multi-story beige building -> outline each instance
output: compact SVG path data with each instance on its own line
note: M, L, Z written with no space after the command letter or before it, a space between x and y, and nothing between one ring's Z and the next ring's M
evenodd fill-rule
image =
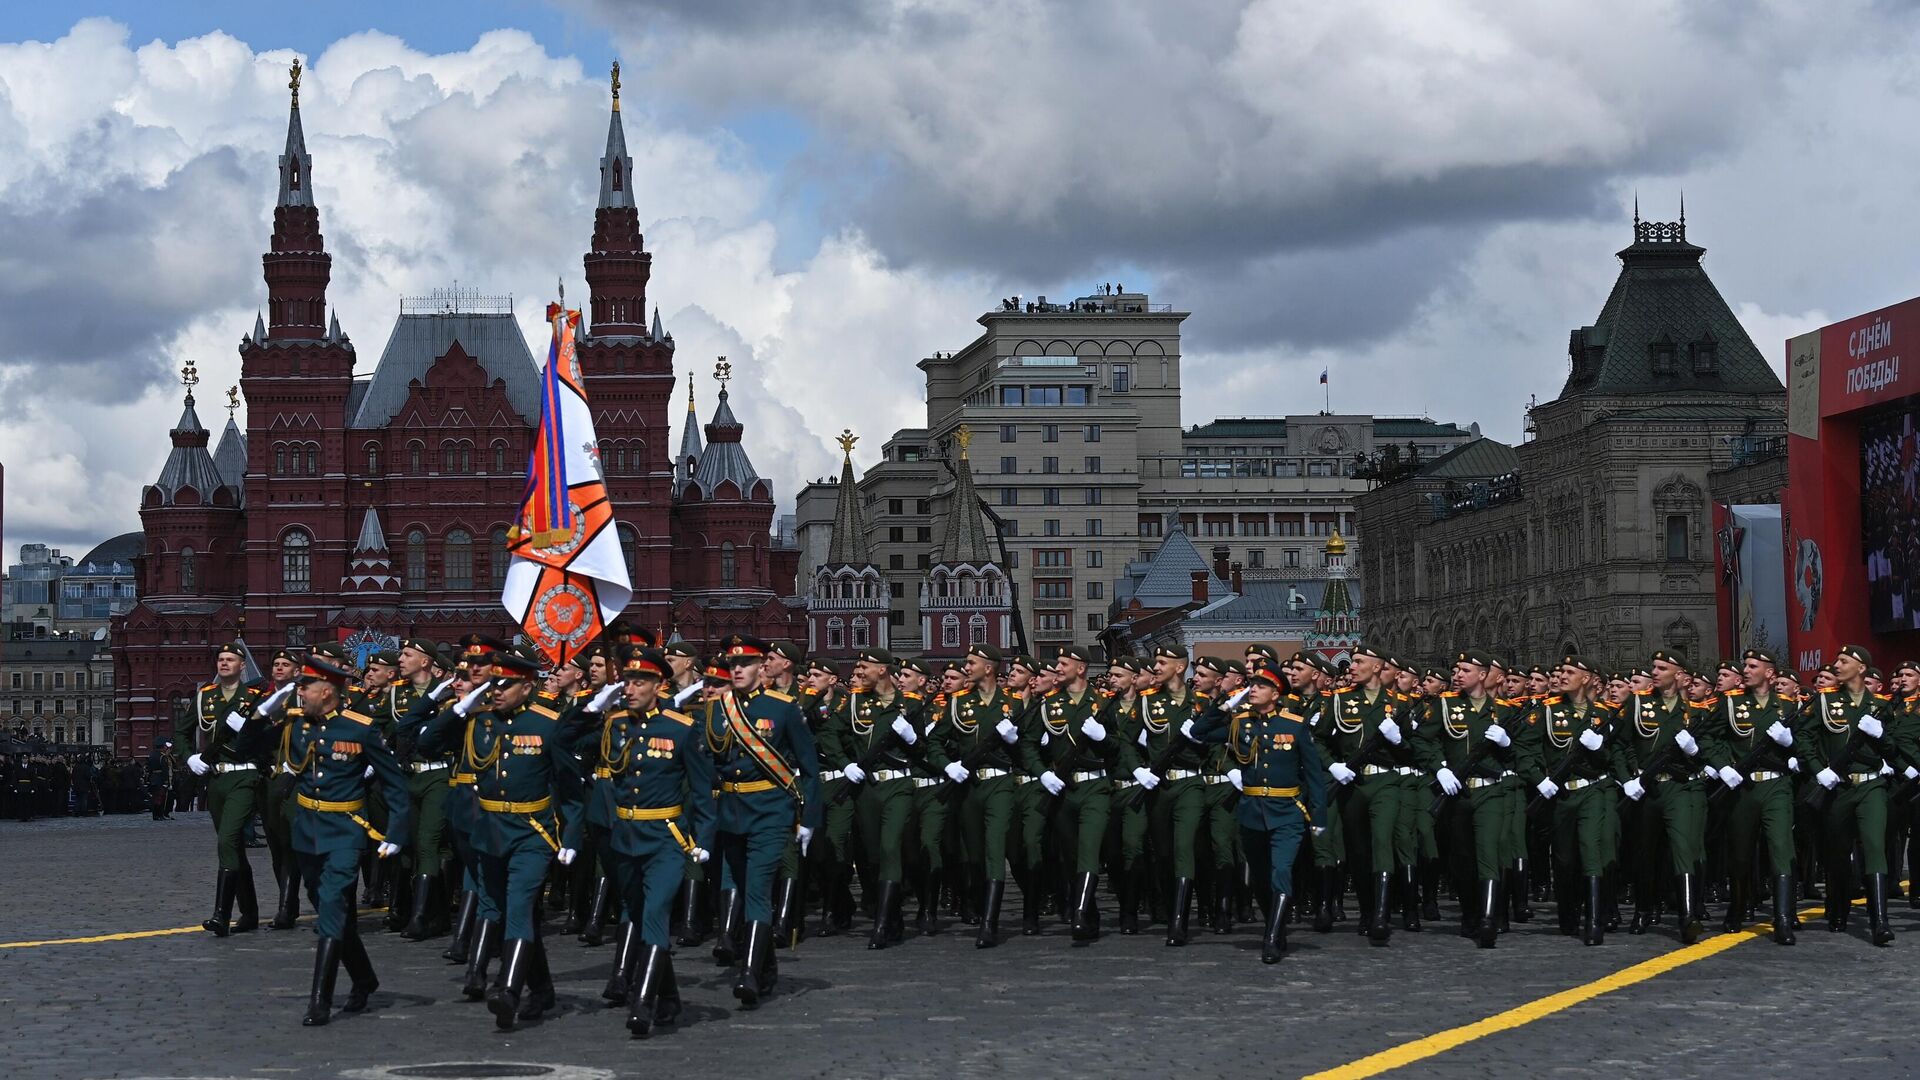
M61 747L112 747L114 670L105 631L92 634L74 633L0 641L0 731L47 740Z
M1687 242L1684 223L1635 222L1634 243L1619 253L1623 268L1595 323L1571 332L1567 381L1557 398L1529 410L1530 440L1515 449L1484 439L1422 464L1379 461L1375 470L1384 483L1359 501L1367 600L1362 612L1369 642L1426 661L1465 647L1487 648L1522 662L1547 662L1572 651L1616 666L1642 660L1655 648L1676 649L1699 661L1715 646L1717 553L1713 539L1709 476L1737 464L1739 451L1784 431L1785 390L1702 268L1703 249Z

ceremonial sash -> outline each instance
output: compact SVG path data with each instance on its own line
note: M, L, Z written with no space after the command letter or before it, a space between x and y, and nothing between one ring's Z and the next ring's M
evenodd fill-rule
M794 771L785 761L759 734L741 707L735 694L728 693L721 702L728 729L753 758L764 774L776 785L797 799L801 796L796 787Z

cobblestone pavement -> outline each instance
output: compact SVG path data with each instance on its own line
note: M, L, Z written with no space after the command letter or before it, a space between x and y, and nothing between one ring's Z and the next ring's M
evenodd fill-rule
M174 1077L629 1076L661 1069L775 1077L1168 1076L1292 1077L1337 1066L1582 985L1679 947L1672 933L1610 936L1604 948L1581 948L1538 917L1486 952L1449 933L1396 934L1389 949L1372 949L1349 929L1326 936L1295 932L1291 956L1277 968L1260 965L1255 934L1203 935L1179 951L1151 933L1074 948L1058 926L1035 940L1018 937L1017 898L1008 899L1013 935L997 950L978 952L962 927L876 954L857 936L808 941L780 958L780 992L757 1012L739 1013L705 950L680 950L677 960L688 1011L679 1027L635 1043L598 996L612 949L550 939L562 1011L516 1032L497 1033L483 1007L460 999L457 970L437 956L444 943L411 943L362 923L382 984L368 1013L313 1030L300 1027L313 945L306 930L215 938L200 932L101 942L0 949L0 1008L9 1022L0 1075L18 1077ZM1478 1078L1503 1068L1508 1076L1912 1076L1920 1073L1919 913L1896 900L1897 944L1886 950L1810 923L1792 950L1753 940L1529 1024L1469 1041L1390 1075ZM137 816L0 825L0 941L16 942L195 926L210 904L213 838L204 813L164 823ZM253 851L256 875L268 878L265 850Z

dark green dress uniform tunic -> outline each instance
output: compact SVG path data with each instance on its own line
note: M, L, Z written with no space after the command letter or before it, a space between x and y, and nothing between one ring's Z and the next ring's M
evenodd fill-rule
M1060 857L1073 859L1072 873L1099 873L1103 841L1111 809L1112 783L1108 776L1121 764L1122 743L1109 728L1106 739L1092 741L1082 731L1083 722L1102 708L1106 697L1089 687L1076 697L1063 688L1051 691L1038 704L1039 723L1021 734L1041 772L1051 771L1067 785L1051 812Z
M936 737L943 737L943 748L948 757L972 767L960 808L960 837L964 859L970 867L982 870L986 881L1005 881L1008 839L1013 826L1015 790L1019 777L1013 758L1022 703L1011 691L996 687L989 697L975 688L962 689L950 699L936 698L948 722L934 725ZM997 728L1004 721L1015 725L1015 743L1008 743Z
M851 802L865 860L871 860L875 881L904 882L904 843L912 816L914 784L912 766L918 747L903 746L890 729L897 716L905 716L918 732L923 698L910 699L898 693L855 690L850 692L819 733L819 755L843 771L884 743L892 747L871 763ZM829 832L840 826L840 811L848 802L827 811L831 818ZM837 848L845 859L846 848Z
M1512 815L1524 812L1515 774L1519 719L1514 708L1491 697L1475 700L1452 691L1442 692L1430 708L1430 721L1421 724L1419 745L1424 770L1435 776L1442 767L1450 770L1463 786L1460 795L1451 800L1456 834L1471 829L1471 861L1476 881L1499 881L1506 867L1519 853L1512 849ZM1509 736L1509 746L1501 747L1486 738L1488 730L1498 724Z
M1711 765L1716 768L1731 767L1741 771L1741 782L1727 798L1733 800L1728 819L1729 877L1736 882L1748 879L1757 842L1765 845L1771 877L1789 876L1794 855L1793 833L1794 787L1786 761L1792 756L1805 763L1818 755L1797 732L1796 706L1773 695L1740 689L1724 693L1708 724L1720 728ZM1767 734L1776 723L1786 729L1788 743L1783 746Z
M1799 720L1799 735L1809 750L1810 757L1802 757L1802 771L1811 775L1830 767L1837 775L1836 794L1826 812L1822 828L1829 867L1847 864L1856 841L1861 851L1861 874L1887 874L1886 829L1890 785L1881 770L1892 756L1894 719L1891 699L1864 693L1856 696L1843 688L1815 693L1807 702ZM1882 722L1882 736L1869 738L1863 731L1852 754L1842 759L1842 752L1862 719L1870 715Z
M1354 689L1335 691L1323 700L1322 751L1329 763L1338 762L1346 765L1356 774L1348 784L1335 783L1333 797L1343 829L1351 847L1347 861L1358 866L1364 857L1373 873L1389 873L1397 866L1412 863L1412 849L1402 849L1401 805L1407 789L1392 755L1396 747L1378 732L1382 721L1394 717L1403 746L1412 738L1408 725L1400 721L1398 705L1389 689L1374 690Z
M1704 856L1706 817L1706 789L1698 774L1717 756L1711 749L1715 740L1712 725L1695 725L1693 711L1683 698L1664 699L1656 692L1636 692L1623 712L1622 737L1616 740L1615 776L1623 782L1637 777L1664 754L1663 766L1645 783L1646 791L1637 810L1633 849L1642 866L1642 882L1653 881L1652 855L1663 836L1670 856L1670 873L1691 875ZM1697 754L1687 756L1674 741L1682 730L1687 731L1699 746Z
M1614 859L1613 841L1618 789L1612 779L1611 713L1590 701L1583 703L1549 695L1535 707L1536 721L1526 726L1527 739L1521 746L1520 771L1531 793L1544 779L1554 779L1559 790L1551 800L1553 857L1565 878L1602 875ZM1589 730L1602 740L1598 749L1591 749L1579 740ZM1534 796L1522 793L1530 801Z
M210 817L216 830L218 866L222 870L246 871L245 827L264 799L265 747L249 744L244 746L224 720L234 711L246 718L269 691L264 683L238 685L230 692L223 692L217 681L201 686L196 692L193 711L176 726L175 747L182 761L197 753L210 770L205 778Z

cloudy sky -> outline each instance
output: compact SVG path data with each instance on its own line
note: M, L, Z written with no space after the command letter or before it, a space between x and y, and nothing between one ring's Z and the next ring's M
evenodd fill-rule
M831 433L854 426L869 462L890 429L924 421L916 358L970 341L978 315L1006 294L1074 296L1115 280L1193 313L1184 334L1185 421L1319 409L1318 372L1328 367L1335 410L1434 415L1517 440L1524 403L1560 388L1568 330L1593 320L1613 279L1636 193L1648 218L1671 219L1684 190L1690 231L1721 290L1776 365L1786 335L1920 293L1916 13L1907 3L1383 1L1043 2L1036 0L469 0L456 4L106 3L82 19L69 4L10 7L0 44L0 462L6 466L4 552L40 540L76 553L137 523L138 490L159 473L187 359L202 369L201 417L214 427L257 308L292 57L309 64L301 100L340 321L371 366L392 324L397 298L454 283L514 295L536 355L545 351L537 313L560 276L577 298L606 124L606 67L617 54L656 298L707 410L715 354L731 358L750 451L786 503L799 483L832 468Z

